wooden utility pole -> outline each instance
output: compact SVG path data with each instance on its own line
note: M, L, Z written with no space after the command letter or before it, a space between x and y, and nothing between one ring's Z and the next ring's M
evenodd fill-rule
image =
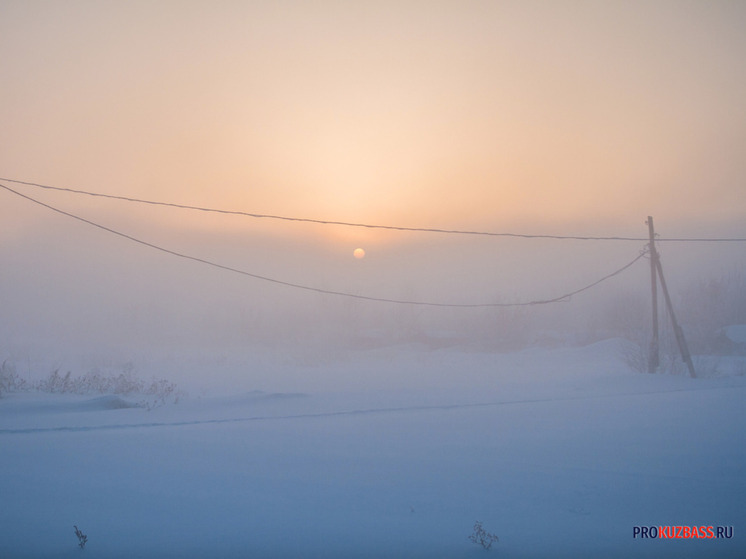
M696 379L696 374L684 334L676 318L661 266L660 259L656 259L656 265L663 292L675 335L677 343L683 359L687 366L691 377Z
M677 321L670 296L664 276L659 256L655 248L653 218L649 216L647 222L649 229L649 244L651 267L652 312L653 328L649 359L649 373L654 373L659 366L659 334L657 288L657 278L660 281L669 315L671 320L677 343L683 360L687 366L691 377L696 379L696 374L686 340L683 331Z
M651 268L651 284L652 306L652 335L649 352L648 371L651 374L655 373L659 366L659 333L658 312L657 289L657 268L656 263L658 259L657 253L655 247L655 236L653 218L649 216L647 222L649 229L649 249Z

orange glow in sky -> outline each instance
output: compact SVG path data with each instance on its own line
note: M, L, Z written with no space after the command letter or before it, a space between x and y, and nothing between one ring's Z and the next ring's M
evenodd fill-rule
M322 219L421 226L501 229L635 223L652 214L662 221L692 217L736 221L746 216L744 146L746 83L746 5L738 2L368 2L266 2L224 3L192 2L3 3L0 9L0 68L4 77L0 115L4 132L0 141L0 173L11 178L182 203ZM328 236L364 240L362 232L324 232Z
M52 191L12 182L7 185L61 211L56 212L0 189L0 342L48 340L65 348L151 345L159 349L275 343L287 348L318 340L335 347L340 341L395 331L412 340L419 331L480 340L522 331L523 307L473 307L550 300L572 292L585 307L529 306L535 323L565 329L566 317L592 325L602 314L623 322L616 310L637 312L624 293L648 295L650 274L640 256L648 240L647 216L652 216L661 237L746 237L746 1L429 0L309 1L108 0L99 2L2 0L0 4L0 178L197 207L262 214L265 218L171 208ZM694 282L746 269L743 243L660 243L672 292ZM612 242L523 238L531 234L618 237ZM483 231L520 235L448 235L400 228ZM354 227L271 218L267 215L358 224ZM403 302L433 302L439 306L406 306ZM609 276L592 291L576 291Z

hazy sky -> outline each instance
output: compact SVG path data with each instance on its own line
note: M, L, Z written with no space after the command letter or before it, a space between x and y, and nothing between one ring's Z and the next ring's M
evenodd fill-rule
M536 222L635 222L651 213L661 221L676 217L722 219L744 218L746 162L746 4L739 2L429 2L16 2L0 1L0 69L2 73L0 169L10 178L192 203L350 221L501 228Z
M0 0L0 177L179 203L330 220L499 231L646 235L644 219L652 214L665 235L746 236L746 3L737 1L295 2L107 2ZM397 278L426 263L435 267L439 245L414 257L394 250L396 243L422 241L389 233L198 215L77 198L18 186L24 192L104 224L176 248L220 260L241 237L254 249L250 263L237 259L235 265L293 281L367 293L357 270L344 276L329 272L334 253L352 262L352 248L365 246L369 276L374 256L387 253L389 269L403 269L383 296L417 296L418 290ZM100 248L137 261L140 249L102 238L0 190L0 242L6 254L20 255L28 246L57 247L57 264L63 266L70 241L101 242ZM614 260L536 297L598 278L635 255L636 245ZM482 299L469 268L446 263L445 275L469 295ZM494 259L479 242L469 249L477 259ZM221 242L201 254L198 247L219 233ZM505 263L493 265L493 273L509 274ZM466 255L462 246L453 245L451 254ZM18 257L14 266L32 265Z

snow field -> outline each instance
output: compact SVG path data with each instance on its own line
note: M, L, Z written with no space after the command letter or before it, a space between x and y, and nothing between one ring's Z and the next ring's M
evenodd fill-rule
M528 351L506 355L467 353L447 349L419 354L412 348L362 354L358 363L327 366L326 380L342 390L279 394L255 392L200 398L153 410L120 407L110 398L14 393L0 400L1 469L0 557L179 558L189 557L322 558L346 557L461 558L484 557L743 557L746 549L742 535L746 492L744 435L746 380L740 376L700 379L633 373L621 364L613 341L584 348ZM729 540L633 540L633 525L734 525L734 537ZM467 540L476 519L501 538L489 553ZM72 525L76 523L89 538L85 550L79 550ZM346 370L347 385L333 382Z

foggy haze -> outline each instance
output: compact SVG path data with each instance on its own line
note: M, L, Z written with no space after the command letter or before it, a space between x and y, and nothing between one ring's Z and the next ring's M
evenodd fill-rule
M744 7L737 2L574 5L514 2L355 4L325 3L317 9L303 2L211 5L200 1L53 5L10 1L0 4L0 65L6 80L0 105L0 177L171 203L334 221L532 234L647 237L645 218L652 214L663 237L743 237L746 210L743 132L745 128ZM51 343L74 353L119 346L125 354L142 348L228 348L321 346L330 352L350 346L438 338L504 347L529 344L539 338L582 339L624 292L638 300L647 293L645 261L565 304L501 309L436 308L372 302L295 289L224 271L162 253L55 213L3 190L0 194L0 300L5 343L31 347ZM164 248L284 282L367 297L460 304L518 302L551 299L588 285L633 260L646 243L493 238L365 229L199 213L54 192L12 183L19 191L55 207ZM668 244L659 246L674 293L695 282L743 271L742 244ZM356 247L367 250L364 260L351 258Z
M477 308L440 307L383 302L306 290L246 276L162 252L12 197L5 207L28 217L38 226L13 228L2 247L3 315L4 351L18 360L42 359L32 370L43 375L55 362L71 369L85 369L87 363L116 355L119 365L129 362L146 369L171 358L168 374L185 383L195 379L182 365L198 356L210 364L211 376L243 385L272 385L271 372L220 367L221 360L250 361L257 351L269 352L273 359L315 363L333 362L349 351L410 344L433 348L453 346L504 351L539 345L590 343L606 337L629 336L649 326L649 261L643 258L626 271L561 303ZM646 242L503 238L390 230L365 246L365 259L355 259L352 253L368 232L342 226L262 220L239 216L219 216L169 208L151 208L126 202L81 200L69 193L44 198L52 205L163 248L275 280L362 297L450 304L526 303L556 298L591 284L627 264L645 248ZM737 243L659 243L670 288L680 306L686 291L705 281L744 276L743 252ZM646 227L643 220L620 231L602 231L606 234L644 238ZM667 224L657 224L662 237L674 237ZM599 234L578 230L556 232L562 234ZM324 371L317 371L319 385L324 384ZM27 186L25 193L42 197Z
M0 502L0 556L21 559L90 559L152 558L473 559L483 556L482 525L499 557L746 558L743 535L746 359L746 2L501 0L210 2L199 0L67 2L0 0ZM657 251L673 305L668 307L658 273L654 307L647 216L654 217ZM685 524L695 539L636 537ZM454 234L455 230L509 235Z

